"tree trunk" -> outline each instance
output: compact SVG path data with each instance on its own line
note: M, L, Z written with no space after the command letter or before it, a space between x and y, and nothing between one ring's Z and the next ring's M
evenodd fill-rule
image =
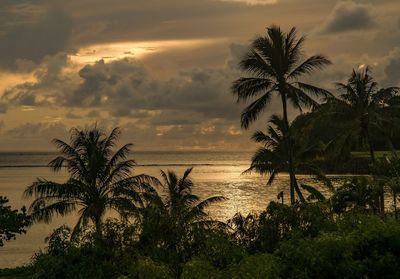
M288 144L287 149L288 158L289 170L288 168L290 179L290 198L291 204L294 204L296 200L295 197L295 192L296 188L298 188L296 179L295 174L293 158L292 142L290 133L289 132L289 125L287 109L287 104L286 95L281 91L282 104L283 108L283 116L285 124L285 135L283 136L287 136L288 140L287 139Z
M294 187L297 194L301 202L305 202L305 199L298 185L296 177L294 175Z
M373 163L375 163L375 156L374 152L371 141L369 144L369 150L372 164Z
M370 136L370 133L368 128L366 128L366 134L369 147L369 150L371 161L374 165L375 162L375 156L373 146L372 140Z
M95 232L94 239L97 244L100 244L102 241L102 233L101 222L101 218L95 217L93 218L93 222L95 226Z

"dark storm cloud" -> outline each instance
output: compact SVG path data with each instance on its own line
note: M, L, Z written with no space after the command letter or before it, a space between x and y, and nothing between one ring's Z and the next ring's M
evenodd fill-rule
M203 38L227 36L235 34L232 28L232 19L257 14L261 16L262 12L254 6L250 6L243 3L212 0L201 0L197 1L177 0L162 1L154 0L118 0L111 2L107 0L59 1L49 0L28 1L15 1L8 0L0 2L0 68L19 70L17 61L26 60L39 63L43 57L63 51L75 49L88 44L106 43L116 41L130 41L172 39L183 38Z
M107 0L57 1L52 0L24 1L7 1L0 3L1 16L0 35L2 43L0 47L0 67L15 68L17 60L25 59L38 63L45 55L53 55L58 52L74 49L90 44L105 43L119 41L130 41L176 39L222 37L236 37L244 34L251 35L256 31L249 32L249 25L254 24L254 20L261 21L267 14L272 15L276 5L248 5L244 2L211 0L200 0L196 1L178 0L161 1L157 0L118 0L111 2ZM262 20L261 26L270 24ZM286 1L282 1L282 5L287 5Z
M123 59L107 63L102 60L92 65L87 65L78 72L82 81L76 89L65 94L59 96L59 101L68 107L101 107L110 109L112 115L120 117L125 116L129 117L150 116L142 112L138 114L138 110L149 110L154 111L163 110L188 111L205 115L209 118L236 118L240 111L230 92L230 83L240 74L234 67L238 60L236 55L242 54L241 47L237 45L232 45L232 58L223 67L196 69L182 71L171 78L160 80L153 77L144 66L135 60Z
M16 106L21 105L38 106L51 104L51 99L58 94L62 94L71 87L71 82L72 82L68 76L64 76L62 72L68 65L69 61L66 53L59 53L53 56L47 56L42 59L42 63L35 68L34 75L37 81L22 82L14 87L8 88L5 90L0 98L0 100L10 105Z
M334 33L351 31L358 30L364 30L369 29L376 26L376 22L372 13L372 6L356 3L352 1L340 1L334 8L331 14L328 18L326 22L321 31L321 32L326 33Z
M16 4L17 1L6 1L0 5L2 12L2 24L0 28L0 67L19 70L17 60L26 60L38 63L47 55L53 55L61 51L66 49L68 40L71 34L72 26L71 20L59 3L55 0L53 4L43 5L42 1L20 1Z
M178 0L161 1L157 0L122 0L114 1L111 7L109 0L86 0L88 1L72 2L67 4L68 9L74 14L76 19L83 28L77 31L77 36L85 43L92 43L106 41L161 39L211 37L224 35L221 30L225 31L225 36L234 33L231 27L233 18L239 19L251 15L261 15L268 8L263 6L250 6L245 3L213 0L200 0L196 1Z

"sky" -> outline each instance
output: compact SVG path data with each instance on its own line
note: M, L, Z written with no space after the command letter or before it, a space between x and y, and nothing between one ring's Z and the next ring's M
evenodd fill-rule
M238 68L238 64L254 38L265 34L265 28L274 24L286 30L297 26L300 35L306 35L305 55L325 54L334 64L308 77L307 81L335 92L334 82L344 82L354 68L370 65L376 79L382 87L400 85L400 0L356 0L348 1L326 0L145 0L31 0L0 0L0 151L31 151L54 150L50 139L57 138L67 140L71 127L85 128L96 124L108 130L119 125L123 131L121 143L133 142L136 150L251 150L255 148L249 138L254 129L264 129L269 115L282 112L279 99L274 100L257 122L247 131L240 129L240 114L244 104L237 104L230 89L232 82L243 74ZM292 118L300 112L291 110Z

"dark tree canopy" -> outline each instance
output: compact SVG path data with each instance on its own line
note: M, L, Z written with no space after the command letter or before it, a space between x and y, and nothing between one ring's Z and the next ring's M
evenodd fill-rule
M0 247L4 245L4 242L15 238L17 234L21 234L26 232L26 227L30 224L30 219L27 215L24 207L19 211L10 207L12 206L7 205L8 201L9 201L6 197L0 196Z

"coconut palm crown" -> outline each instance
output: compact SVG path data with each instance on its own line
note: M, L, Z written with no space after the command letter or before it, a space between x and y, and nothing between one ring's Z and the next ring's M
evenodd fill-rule
M152 199L153 205L162 210L165 215L173 219L182 226L193 226L204 225L212 222L208 214L205 210L211 204L225 200L225 198L221 196L214 196L202 200L196 195L192 193L194 184L189 176L192 171L192 167L186 170L181 178L178 177L175 172L169 171L165 172L161 170L162 181L163 179L162 185L167 194L165 198L157 194Z
M315 144L311 146L304 146L299 139L299 134L296 128L296 123L292 123L289 127L289 131L286 130L285 124L283 119L277 115L272 115L267 130L268 134L261 131L256 131L252 137L253 141L263 144L252 157L251 166L244 172L247 173L255 172L260 174L269 176L267 184L272 184L277 174L289 170L288 150L292 150L293 154L293 169L295 172L300 170L304 173L308 173L323 181L330 188L330 183L320 170L312 161L315 157L323 152L324 148L321 144ZM295 180L295 190L301 202L304 201L304 197L297 182L296 176L294 176ZM299 185L304 189L309 192L310 188L306 185ZM289 134L291 139L289 142ZM289 148L289 144L293 145Z
M379 88L378 83L373 80L370 67L366 67L357 71L354 70L346 83L336 83L338 90L342 93L336 98L332 98L327 107L333 110L331 114L342 119L347 126L343 134L340 139L342 142L341 146L351 146L351 141L358 139L362 144L367 145L370 153L371 161L375 163L374 149L372 135L373 130L378 131L384 135L388 134L384 130L390 130L383 127L392 127L394 121L398 121L398 118L392 116L396 115L395 110L399 115L400 99L397 94L400 88L396 87Z
M272 26L267 29L267 35L256 38L251 45L250 50L240 63L240 68L250 76L238 78L232 85L233 92L237 97L238 102L247 102L253 100L244 110L241 117L241 123L243 128L247 128L267 107L274 95L280 96L282 102L283 116L286 123L288 123L287 103L290 102L296 109L309 108L319 104L313 97L326 97L331 95L329 92L323 89L301 81L300 78L322 68L332 63L325 56L321 55L314 55L302 60L305 37L297 38L297 32L296 28L292 28L288 33L283 32L278 26Z
M120 134L120 128L115 128L108 136L96 127L84 130L72 129L69 144L59 139L52 140L61 154L48 164L53 171L58 172L65 167L70 177L63 183L54 182L43 178L39 178L25 190L25 196L34 198L29 210L34 221L50 222L54 215L64 216L73 212L77 212L79 217L73 231L73 236L90 223L94 225L98 234L104 216L107 210L113 210L126 217L144 204L141 193L152 189L152 184L157 183L157 179L143 174L132 176L131 172L136 164L134 160L127 158L132 145L128 143L115 151L115 147Z

